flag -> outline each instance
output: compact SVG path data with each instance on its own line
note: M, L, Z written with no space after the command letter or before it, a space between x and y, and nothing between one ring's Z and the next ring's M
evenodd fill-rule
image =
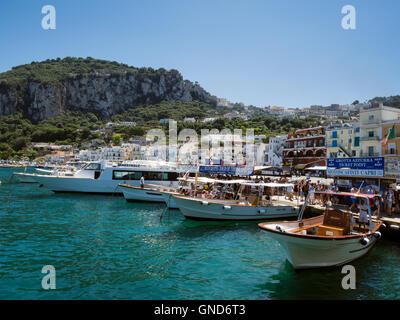
M186 180L187 180L190 174L189 170L185 175L184 178Z
M395 138L395 124L393 124L393 126L389 131L386 137L382 140L382 144L385 145L389 142L387 141Z

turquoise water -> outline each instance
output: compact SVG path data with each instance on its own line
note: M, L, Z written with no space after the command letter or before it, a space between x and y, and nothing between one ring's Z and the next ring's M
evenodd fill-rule
M286 260L277 243L260 230L254 222L201 222L186 220L178 210L167 211L160 222L160 215L164 209L163 205L126 202L122 197L72 194L56 194L35 185L8 183L12 169L0 169L0 179L3 183L0 187L0 299L396 299L400 297L400 243L381 240L368 255L353 263L357 271L357 290L343 290L341 284L343 275L340 268L294 271ZM42 276L41 270L44 265L53 265L56 269L56 290L43 290L41 286Z

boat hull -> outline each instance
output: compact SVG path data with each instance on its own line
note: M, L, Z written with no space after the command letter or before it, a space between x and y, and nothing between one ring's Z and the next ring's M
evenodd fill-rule
M177 205L174 198L173 198L171 193L164 192L157 190L145 188L134 188L130 186L120 186L125 199L128 201L139 201L152 202L165 203L169 209L178 209Z
M121 184L127 184L128 181L120 180L110 180L87 178L83 178L63 176L32 175L33 179L38 183L48 189L54 192L88 193L105 194L123 194L118 185ZM178 183L173 181L152 181L152 183L157 184L174 187ZM139 186L140 181L133 180L128 183L130 184Z
M280 246L286 254L288 260L295 269L303 269L323 267L337 266L345 264L357 259L367 254L375 244L377 240L373 233L358 236L338 238L324 237L316 237L300 236L284 232L275 231L260 227L265 231L274 239L279 242ZM360 242L364 238L368 238L369 242L365 245Z
M34 178L33 180L32 174L21 173L19 172L14 172L13 174L20 183L37 183L37 182Z
M296 217L298 214L298 208L291 206L280 206L262 207L239 205L232 203L230 204L225 201L187 198L187 197L174 196L175 201L177 206L186 218L190 219L199 220L255 220L270 219L286 217Z

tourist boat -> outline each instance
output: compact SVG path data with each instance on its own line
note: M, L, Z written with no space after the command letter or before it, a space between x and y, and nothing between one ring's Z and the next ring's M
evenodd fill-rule
M324 214L319 216L307 219L299 219L298 221L266 222L258 224L260 228L265 231L274 239L278 241L285 252L289 261L295 269L335 266L342 265L361 257L367 253L381 236L379 229L382 223L381 221L373 220L371 211L370 202L374 200L375 195L339 192L317 192L322 196L341 201L343 204L332 204L328 201ZM368 208L369 224L366 228L360 228L355 222L356 217L349 209L351 197L357 201L365 201Z
M34 174L48 175L59 176L72 176L77 171L76 166L58 166L60 167L55 166L41 165L34 166L29 166L25 167L25 172L13 172L13 176L21 183L38 183L34 178ZM31 172L27 172L27 168L29 171ZM34 173L31 173L33 169Z
M29 175L42 186L55 192L91 193L108 194L122 194L118 187L119 184L139 186L142 175L147 183L148 180L153 184L161 185L173 188L177 188L178 184L177 179L180 173L185 172L186 168L181 168L175 164L157 161L156 162L146 161L133 161L119 164L106 161L94 161L86 164L79 170L70 175L66 175L58 172L54 175L34 174Z
M119 184L119 187L123 194L126 200L132 202L136 201L165 203L169 209L178 209L175 200L172 196L175 195L179 195L181 190L187 190L188 188L187 184L195 182L204 184L214 180L204 177L198 177L197 179L187 176L185 177L178 178L179 184L179 188L169 188L162 185L145 184L143 188L138 186Z
M176 204L186 218L197 220L253 220L272 219L286 217L294 217L298 216L300 204L290 200L286 200L284 196L271 196L263 194L264 188L282 189L293 188L293 184L281 183L258 183L242 180L215 180L211 179L210 183L213 185L219 184L224 186L236 184L241 186L231 200L216 198L212 199L193 196L177 195L173 195ZM246 187L253 189L253 193L247 194L245 192Z
M169 188L161 185L146 184L143 188L139 186L135 186L129 185L119 184L119 189L123 192L124 198L128 201L133 201L154 202L165 203L169 209L175 209L179 209L178 208L172 195L178 195L177 189L173 188Z

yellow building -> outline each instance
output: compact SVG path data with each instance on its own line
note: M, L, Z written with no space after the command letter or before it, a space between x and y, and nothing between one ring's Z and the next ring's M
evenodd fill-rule
M326 128L326 134L327 156L329 158L335 158L358 157L359 155L359 148L360 144L359 131L360 131L358 123L344 123L346 124L331 125Z
M384 125L387 128L393 126L393 123L400 119L400 109L383 106L381 103L379 106L367 107L360 110L361 146L360 155L362 157L376 157L383 156L382 141L385 137L385 132L383 132Z

